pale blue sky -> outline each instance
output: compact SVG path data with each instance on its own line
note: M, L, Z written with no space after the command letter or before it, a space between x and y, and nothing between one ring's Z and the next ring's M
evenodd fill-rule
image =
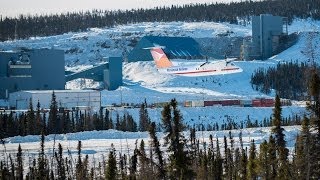
M19 14L44 14L59 13L69 11L89 10L94 9L108 9L106 10L124 9L149 8L157 6L170 6L173 4L180 4L201 3L224 2L231 2L232 0L4 0L0 0L0 15L5 16L16 16ZM239 0L234 0L232 1L241 1Z

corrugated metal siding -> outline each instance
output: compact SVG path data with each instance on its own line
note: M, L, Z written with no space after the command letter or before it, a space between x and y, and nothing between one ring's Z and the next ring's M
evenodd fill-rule
M181 58L202 57L201 53L200 52L199 45L193 38L187 37L174 37L154 36L146 36L141 39L133 50L129 53L127 58L128 62L145 61L151 61L153 60L151 55L150 50L144 48L152 47L156 44L157 45L163 46L165 47L164 51L170 59L171 58Z

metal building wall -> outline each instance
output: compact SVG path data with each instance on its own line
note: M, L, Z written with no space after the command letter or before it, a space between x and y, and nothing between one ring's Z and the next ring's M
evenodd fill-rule
M33 51L31 55L32 71L32 79L37 83L35 84L36 88L34 89L51 90L53 89L60 90L64 89L65 85L65 70L64 65L65 67L64 56L64 51L62 50L61 50L38 49Z
M22 90L39 90L64 89L65 85L64 58L64 50L40 49L33 49L31 50L24 50L10 51L0 52L0 98L6 98L6 91L11 92ZM27 65L32 67L24 69L17 67L13 68L9 68L9 61L17 61L22 54L27 56L30 61L29 65ZM11 65L10 67L15 67Z
M56 90L55 93L56 97L56 101L59 107L70 109L75 108L86 108L97 111L101 108L101 96L100 91L88 90ZM47 90L42 91L22 91L10 93L9 103L10 107L14 107L17 109L24 110L29 108L30 98L32 101L34 110L39 100L41 108L48 109L50 108L52 96L53 91Z
M270 58L273 54L273 45L274 37L279 36L283 33L283 18L279 16L273 16L269 14L263 14L259 16L254 16L252 19L252 33L253 45L258 49L262 59Z
M114 90L116 89L123 84L122 71L122 58L120 57L109 57L108 60L108 69L104 70L104 82L108 90Z
M184 59L197 58L201 58L203 57L200 52L200 48L199 45L193 38L189 37L177 37L157 36L146 36L142 38L128 55L127 60L128 58L128 62L145 61L152 61L153 59L151 55L150 50L144 48L148 48L156 46L165 46L164 51L169 58L179 58Z

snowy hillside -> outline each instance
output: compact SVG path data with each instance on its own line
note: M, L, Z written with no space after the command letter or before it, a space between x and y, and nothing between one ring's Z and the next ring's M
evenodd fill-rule
M140 38L146 35L179 36L189 36L195 38L211 38L223 36L232 37L243 37L251 35L251 25L244 26L240 25L234 25L226 23L202 22L194 22L190 23L186 22L174 22L166 23L154 22L152 23L144 23L123 25L112 28L92 28L85 32L69 33L61 35L46 37L35 37L28 40L9 41L0 43L0 49L8 50L19 47L36 48L53 48L66 50L65 51L66 66L85 65L96 64L100 62L102 57L117 56L125 56L133 47ZM319 31L319 26L320 22L308 20L296 20L288 27L289 33L298 32L315 31Z
M314 49L314 60L319 62L320 58L319 31L320 22L308 20L296 20L288 27L289 33L300 32L299 40L295 45L278 55L273 57L266 61L234 62L244 70L242 73L205 77L185 77L161 74L156 69L153 62L146 62L124 63L123 70L124 82L124 86L114 91L102 91L102 105L107 105L125 103L142 103L146 98L148 103L161 102L166 102L175 97L181 105L186 100L243 99L253 99L257 97L274 97L274 92L268 96L253 89L250 84L250 79L252 74L257 68L273 66L280 62L291 61L310 62L310 49ZM153 23L147 23L131 24L102 29L96 28L91 28L87 32L71 33L56 36L46 37L36 37L28 40L10 41L0 43L0 49L11 49L17 47L23 46L31 48L55 48L65 50L66 69L73 71L80 71L100 62L102 57L109 56L125 56L133 47L138 40L145 35L190 36L194 38L209 38L218 37L222 35L230 37L242 37L251 35L251 26L233 25L225 23L203 22L179 22L163 23L155 22ZM200 115L210 120L209 122L224 122L226 114L237 118L236 121L243 121L248 115L254 119L260 120L270 117L272 108L247 108L239 109L232 107L196 108L190 109L181 108L186 121L191 124L198 124L190 121L198 118ZM79 79L67 83L66 88L69 89L94 88L102 86L101 84L93 81ZM304 107L290 107L284 108L285 116L292 116L295 114L303 114ZM160 109L154 111L153 116L155 121L159 120L160 113ZM175 63L183 64L183 61L175 60ZM134 110L130 113L135 114L138 110Z
M123 70L124 85L116 90L112 91L102 90L102 106L123 103L142 103L146 98L147 103L162 102L167 102L175 97L179 103L179 108L185 123L191 126L214 124L222 124L227 122L231 119L238 123L245 122L249 117L252 122L272 117L273 107L239 107L225 106L203 107L183 107L182 102L189 100L242 99L253 99L257 97L274 98L274 91L268 96L257 91L251 87L250 80L252 73L261 66L265 68L276 65L280 62L296 61L303 62L320 61L320 49L319 22L296 20L289 28L289 32L300 32L299 41L287 50L265 61L239 61L234 63L244 69L241 73L225 75L202 77L185 77L161 74L157 70L153 62L145 62L123 63ZM148 35L189 36L196 38L215 37L226 33L232 37L238 36L243 37L251 34L251 26L245 26L215 23L209 22L195 23L173 22L171 23L145 23L115 27L108 29L100 29L92 28L86 32L76 33L70 33L62 35L49 37L38 37L27 40L0 43L0 49L9 49L20 46L25 46L31 48L55 48L65 50L66 70L80 71L100 62L102 56L118 56L129 52L140 37ZM91 155L90 159L95 159L101 160L109 152L112 142L118 152L126 152L131 153L135 146L136 140L143 140L148 144L148 132L121 132L113 130L53 135L46 136L45 150L49 157L60 142L63 147L65 156L76 156L77 141L81 139L83 148L81 153ZM5 139L5 148L0 147L0 159L6 159L6 154L15 153L20 142L24 151L25 167L29 167L28 160L37 156L39 147L39 136L30 136L22 137L19 136ZM241 129L245 146L248 147L253 138L258 145L270 137L270 128ZM303 101L297 105L283 107L282 116L286 117L303 116L306 112ZM297 126L285 127L285 136L288 148L293 151L296 136L301 128ZM67 83L67 88L76 89L87 87L97 87L101 85L97 82L78 79ZM228 136L228 131L222 131L206 132L197 132L197 137L202 141L207 141L210 134L219 139L220 143L223 142L223 136ZM121 115L129 112L138 123L139 109L128 109L120 107L111 109L111 115L114 121L117 113ZM149 108L148 112L152 121L160 122L162 108ZM235 138L235 146L239 146L238 136L241 130L233 130L232 134ZM184 64L182 60L174 60L174 63ZM162 145L163 133L158 133ZM184 132L187 137L190 133ZM314 53L311 59L310 54Z
M51 48L62 49L66 52L65 57L67 66L81 65L86 64L98 64L102 57L115 56L125 56L133 47L140 38L147 35L176 36L188 36L196 38L214 37L223 34L227 34L230 36L241 36L241 37L250 35L251 31L251 26L246 27L237 25L233 25L225 23L201 22L190 23L182 22L161 23L155 22L153 23L145 23L124 25L111 28L100 29L98 28L90 28L87 32L71 33L48 37L35 37L28 40L11 41L0 43L0 49L4 49L6 50L18 47L39 48Z

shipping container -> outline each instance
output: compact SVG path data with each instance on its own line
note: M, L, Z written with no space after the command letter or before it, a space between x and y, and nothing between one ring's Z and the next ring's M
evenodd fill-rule
M261 101L260 99L253 99L252 102L252 106L255 107L261 107L262 106Z
M240 100L222 100L221 103L222 106L240 106Z
M252 107L252 100L240 100L240 106L247 107Z
M204 107L204 101L192 101L192 107Z
M184 106L185 107L192 107L192 101L185 101Z
M280 102L282 106L291 106L292 104L291 100L289 99L281 99Z
M214 101L204 101L204 106L212 106L221 105L221 101L216 101L218 100Z

